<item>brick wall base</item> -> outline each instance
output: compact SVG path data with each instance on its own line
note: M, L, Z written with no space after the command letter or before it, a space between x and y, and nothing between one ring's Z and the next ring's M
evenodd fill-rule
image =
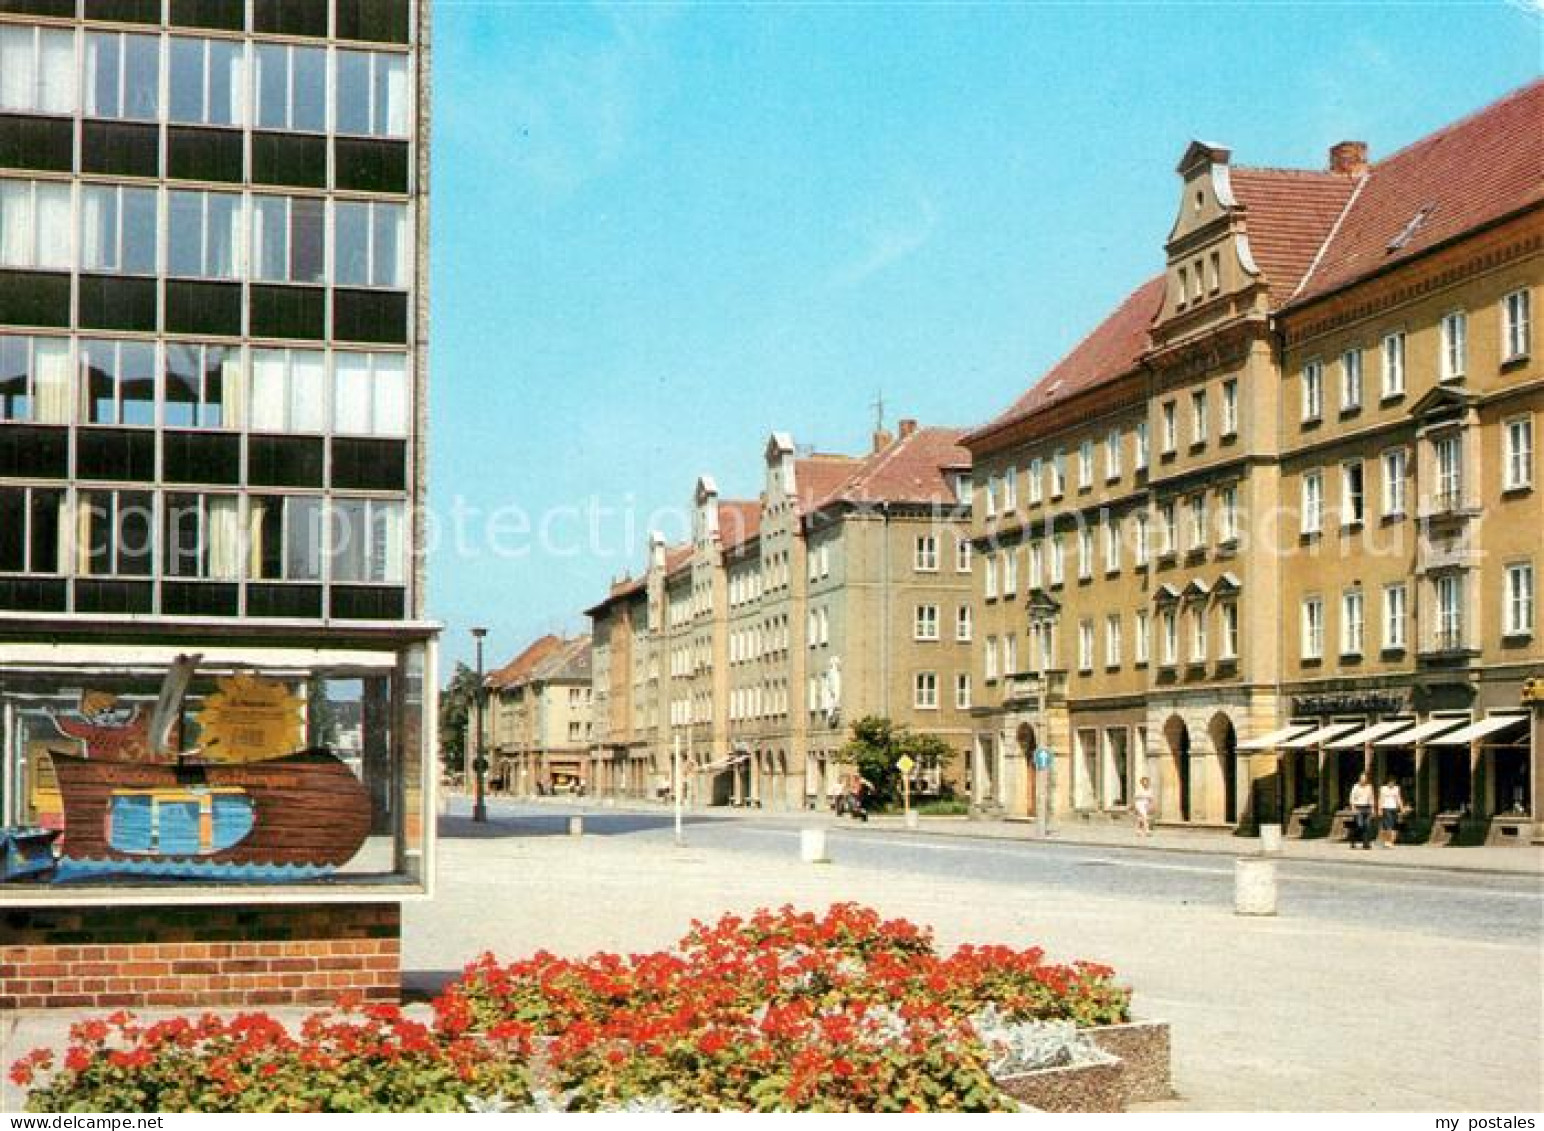
M370 1001L396 1001L400 986L400 906L393 904L335 905L85 907L13 909L0 912L0 1010L68 1008L261 1006L328 1002L351 990Z

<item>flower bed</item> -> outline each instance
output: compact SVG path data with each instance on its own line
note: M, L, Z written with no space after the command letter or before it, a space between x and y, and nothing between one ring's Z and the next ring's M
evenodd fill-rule
M1115 984L1110 969L1090 963L1048 964L1039 950L970 945L940 956L928 930L846 903L819 915L787 908L695 924L674 950L629 956L598 954L579 961L542 953L506 965L483 955L435 1000L432 1025L418 1025L389 1006L315 1016L294 1037L270 1018L179 1020L142 1028L123 1016L78 1027L62 1067L38 1053L14 1069L33 1110L451 1110L485 1106L601 1110L991 1111L1018 1106L996 1079L1034 1069L1111 1063L1078 1032L1129 1021L1129 991Z

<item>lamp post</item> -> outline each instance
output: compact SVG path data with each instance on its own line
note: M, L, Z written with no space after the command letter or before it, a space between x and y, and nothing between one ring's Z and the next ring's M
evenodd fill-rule
M482 823L487 821L485 794L485 777L488 765L484 750L484 724L483 720L485 697L483 662L483 642L488 630L482 627L473 627L471 631L475 644L476 682L473 704L475 716L475 740L476 753L472 766L474 774L474 798L472 821Z

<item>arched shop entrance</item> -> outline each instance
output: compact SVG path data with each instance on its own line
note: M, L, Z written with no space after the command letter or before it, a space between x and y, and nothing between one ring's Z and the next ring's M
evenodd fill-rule
M1177 820L1191 821L1190 738L1187 725L1178 715L1170 717L1164 728L1165 737L1168 743L1170 755L1170 774L1177 803Z
M1038 775L1034 765L1033 754L1038 744L1036 730L1029 722L1023 722L1017 729L1015 735L1019 753L1025 760L1026 804L1025 813L1035 814L1039 787Z
M1212 720L1208 729L1215 755L1218 761L1223 789L1223 820L1228 824L1235 824L1239 821L1238 793L1237 736L1232 721L1225 713L1219 712Z

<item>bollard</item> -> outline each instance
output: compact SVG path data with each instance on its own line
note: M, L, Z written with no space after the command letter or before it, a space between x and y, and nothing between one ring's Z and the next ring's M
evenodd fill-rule
M807 828L800 831L800 848L801 860L806 863L830 863L826 842L826 830L821 828Z
M1257 857L1237 857L1235 875L1235 914L1255 916L1274 916L1277 912L1276 862L1273 858Z
M905 811L904 820L904 827L909 830L916 830L919 826L919 813L915 810L909 809Z
M568 832L570 836L578 837L583 835L583 823L584 819L582 815L571 815L568 819Z
M1262 824L1259 829L1260 851L1262 855L1279 855L1282 851L1282 828L1280 824Z

